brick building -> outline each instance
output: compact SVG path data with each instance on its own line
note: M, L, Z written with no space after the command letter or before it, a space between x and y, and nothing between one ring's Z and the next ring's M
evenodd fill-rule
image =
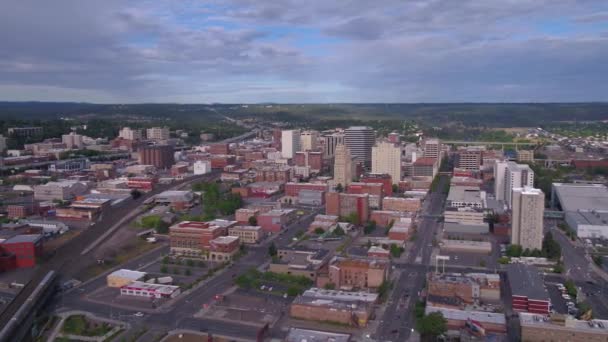
M4 260L1 261L6 264L1 267L9 267L13 266L17 268L24 268L35 267L37 260L43 255L43 236L40 234L24 234L14 236L5 240L0 243L0 254ZM14 254L14 258L10 256ZM12 260L14 260L14 265L12 261Z
M377 183L382 184L383 190L385 196L390 196L393 194L392 187L393 183L390 175L386 174L369 174L369 173L362 176L359 181L363 183Z
M295 220L297 216L297 211L292 209L276 209L264 213L260 213L257 217L257 222L260 227L266 232L276 233L282 230L285 226L289 224Z
M383 197L383 185L379 183L371 183L357 182L353 182L348 185L346 189L346 193L351 194L366 194Z
M403 212L415 212L421 209L421 200L418 198L409 198L389 197L385 197L382 201L382 206L383 210L387 210Z
M213 225L207 222L184 221L174 225L169 228L170 244L172 254L199 256L211 246L211 241L221 236L225 236L227 233L227 227L223 227L218 225Z
M389 277L389 264L387 261L371 259L335 258L328 266L328 270L327 277L323 277L319 276L317 280L317 286L322 287L328 283L334 284L336 289L350 290L355 289L377 289Z
M153 145L151 146L144 146L139 149L139 163L145 165L152 165L159 169L168 169L175 163L173 146L169 145Z
M230 152L229 148L229 144L223 143L214 143L216 144L211 144L208 151L210 154L221 155L228 155Z
M251 217L255 217L259 214L259 210L245 208L241 208L236 210L235 215L235 219L238 223L245 224L249 224L249 220Z
M369 216L369 195L365 194L347 194L335 192L327 192L325 195L325 200L326 214L346 217L354 213L357 214L358 223L362 224L368 220Z
M328 190L328 185L324 183L299 183L289 182L285 184L285 195L288 196L297 197L302 190L311 190L324 192Z
M145 191L149 191L153 189L157 182L157 179L154 177L129 177L127 183L128 188L133 189L141 190Z
M513 310L517 312L527 312L548 315L550 311L550 298L545 286L541 275L536 267L522 264L509 264L507 267L507 277L511 291L511 302Z

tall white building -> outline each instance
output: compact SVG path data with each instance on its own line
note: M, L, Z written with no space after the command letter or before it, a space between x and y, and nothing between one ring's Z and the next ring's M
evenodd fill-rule
M318 146L319 132L317 131L312 130L310 131L305 131L301 133L300 138L300 151L316 150Z
M543 231L543 218L545 197L543 192L539 189L528 187L517 187L512 190L512 221L511 244L519 245L524 249L542 249Z
M505 201L510 208L512 204L512 190L516 188L529 187L533 187L534 183L534 173L528 165L524 164L518 164L514 162L509 162L505 171L505 189L504 191Z
M70 134L66 134L62 135L62 143L65 144L68 149L80 149L84 148L83 136L72 132Z
M372 128L364 126L354 126L346 129L345 132L345 144L349 149L353 157L357 158L367 166L371 165L371 151L375 141L375 134Z
M281 133L281 146L282 146L281 150L283 158L290 159L294 157L296 152L300 150L300 130L283 130Z
M345 187L352 182L353 175L353 171L352 156L348 147L344 144L338 144L335 151L334 172L334 181L335 185L340 184Z
M494 189L495 199L501 201L505 201L505 176L507 167L509 162L505 161L496 160L494 167Z
M151 128L146 129L146 138L150 140L168 140L170 136L170 133L169 128L165 127L155 127Z
M132 129L128 127L123 127L119 132L119 137L126 140L140 140L143 138L142 135L142 131L139 129Z
M344 144L344 133L331 133L333 134L323 135L323 157L326 159L333 159L337 145Z
M402 152L401 148L393 143L384 141L379 143L372 148L372 173L379 174L383 174L385 173L390 175L393 183L398 184L402 177L401 166L401 158Z

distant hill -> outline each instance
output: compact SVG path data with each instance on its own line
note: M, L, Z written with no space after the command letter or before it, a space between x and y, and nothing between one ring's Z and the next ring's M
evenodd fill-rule
M375 103L365 104L251 104L247 105L233 104L102 104L59 102L0 102L0 119L50 119L62 117L87 116L106 118L113 116L134 116L185 119L218 119L224 115L236 118L256 118L297 123L307 123L322 121L413 120L429 125L443 125L449 123L461 123L468 126L505 127L528 126L535 126L558 121L585 121L608 120L608 103L502 103L388 104Z

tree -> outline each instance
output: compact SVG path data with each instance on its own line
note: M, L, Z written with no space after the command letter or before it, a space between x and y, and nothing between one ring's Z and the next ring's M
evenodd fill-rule
M268 254L272 257L273 257L277 256L277 252L278 253L276 245L275 245L273 241L270 246L268 248Z
M373 220L367 223L364 228L364 234L371 234L376 228L376 222Z
M186 265L189 267L193 267L194 265L194 260L190 259L187 259L186 261Z
M338 183L335 187L336 192L343 192L344 189L342 184L340 183Z
M568 293L572 298L577 297L577 288L573 280L569 279L564 283L564 285Z
M333 234L337 236L344 236L345 234L345 233L344 229L340 226L339 225L333 230Z
M130 193L131 197L135 200L139 198L142 195L140 191L136 189L133 189Z
M298 288L299 287L290 286L292 287L288 287L287 291L287 295L291 297L293 297L298 296L300 292Z
M432 312L416 321L416 329L423 337L430 338L435 338L443 334L447 331L447 321L444 317L442 313L438 312Z
M331 283L327 283L324 285L324 289L330 290L334 290L335 288L335 284L330 282Z
M553 260L557 260L561 258L561 247L557 241L553 237L551 232L547 232L544 237L542 245L542 251L544 255L548 258Z
M180 269L178 268L173 268L173 269L172 273L176 274L180 274Z
M390 252L391 256L395 258L399 258L403 252L404 251L403 247L398 246L394 243L390 245Z
M399 186L397 184L393 184L392 187L392 191L395 195L395 193L399 193Z
M320 227L316 227L318 228L315 228L314 232L316 233L314 234L320 235L324 233L326 231L322 228Z
M518 257L522 256L523 250L523 248L519 245L509 245L506 251L507 256L512 257Z
M257 226L257 218L254 216L250 216L252 217L249 217L248 221L249 225L253 226Z
M167 266L163 265L162 267L161 265L160 272L163 273L167 273L168 271L168 270Z
M501 264L509 264L510 260L510 258L506 256L503 256L499 258L498 261Z

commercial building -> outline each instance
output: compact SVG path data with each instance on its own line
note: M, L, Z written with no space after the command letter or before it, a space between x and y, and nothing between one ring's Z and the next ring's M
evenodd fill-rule
M278 250L277 258L273 259L269 267L269 271L276 273L286 274L305 277L310 279L316 281L320 271L329 261L330 256L328 250L322 249L311 249L300 247L295 247L293 248L283 248Z
M71 133L62 135L62 143L65 144L66 148L71 149L80 149L84 148L84 145L83 136L72 132Z
M608 211L592 210L578 210L576 211L568 211L565 215L565 219L569 227L574 230L579 238L583 238L585 239L590 238L601 239L599 238L608 239Z
M260 213L257 217L257 222L260 227L266 232L276 233L282 230L286 226L293 222L297 217L297 211L293 209L275 209L264 213Z
M210 145L209 146L209 150L207 151L211 154L222 155L226 155L230 154L230 151L229 144L225 143L215 143Z
M369 217L369 194L349 194L334 192L327 192L325 195L326 214L346 217L352 214L357 214L358 223L363 223L367 221Z
M198 160L193 163L193 171L194 175L198 175L207 174L211 172L212 170L211 166L211 162L208 160Z
M382 184L376 183L351 182L346 188L346 193L351 194L369 194L370 196L374 196L383 197L384 194Z
M425 313L428 314L434 312L440 312L447 321L447 330L461 330L467 328L471 323L475 324L477 330L481 335L485 335L486 332L504 334L507 332L506 318L504 313L496 313L483 311L461 310L426 305Z
M425 158L439 159L441 154L442 149L440 141L437 139L427 139L423 141L423 147L424 151L423 156Z
M318 146L319 135L318 131L311 130L309 131L305 131L300 134L300 151L309 151L316 150Z
M146 129L146 138L150 140L158 140L156 141L164 140L168 140L170 136L169 128L165 127L155 127L151 128Z
M440 244L440 248L442 252L467 253L474 253L487 254L489 255L492 251L492 243L485 241L481 241L459 240L443 239Z
M173 146L169 145L153 145L140 148L139 153L139 163L146 165L152 165L159 169L168 169L175 163Z
M427 299L428 305L458 308L463 308L467 305L477 304L478 305L499 303L501 297L500 283L500 276L497 274L473 273L464 274L462 273L427 273ZM450 303L443 298L453 298L457 299L453 303L457 304L456 306L444 303Z
M507 167L509 162L507 161L496 160L493 168L494 178L494 191L495 199L499 201L505 201L505 178Z
M460 208L478 208L482 209L486 207L486 194L484 191L480 191L478 187L458 186L452 186L449 191L446 203L447 207Z
M528 165L524 164L519 164L512 162L507 162L506 168L504 172L505 174L503 195L497 197L505 198L503 199L510 208L512 205L512 195L513 189L518 188L529 187L533 187L534 183L534 172Z
M151 191L154 187L157 184L158 180L156 177L129 177L127 181L127 187L130 189L135 189L145 191Z
M400 146L393 143L383 141L372 147L372 173L379 174L389 174L394 184L398 184L402 177L402 173L401 160L402 150Z
M534 162L534 151L530 150L518 150L517 153L517 161L521 163L525 163Z
M296 152L294 160L297 167L308 167L310 170L310 172L317 173L322 170L324 165L323 160L322 152L318 151L312 151L306 150L308 151L300 151Z
M14 267L21 268L29 268L35 266L38 258L42 257L43 251L43 234L23 234L21 235L16 235L0 242L0 255L14 255Z
M383 210L397 211L402 212L416 212L421 209L421 200L418 198L412 198L390 197L384 197L382 201L382 206Z
M384 260L345 258L335 257L330 263L328 267L328 273L327 278L319 276L317 282L317 287L323 287L328 283L332 283L336 289L352 291L354 289L366 290L367 289L378 289L383 282L388 279L389 273L389 262Z
M286 196L290 196L297 197L301 191L305 190L309 190L322 192L326 192L328 189L328 185L325 183L301 183L287 182L284 188Z
M136 271L132 270L124 269L120 269L115 271L106 276L107 286L114 288L119 288L132 283L136 281L142 280L146 274L145 272Z
M128 127L123 127L119 132L119 137L126 140L132 140L130 141L137 140L142 140L143 137L141 129L132 129Z
M372 128L363 126L354 126L346 129L344 141L352 156L356 158L365 165L370 166L371 162L372 147L375 141L375 134Z
M483 149L470 147L468 148L459 150L456 155L456 163L457 167L461 169L473 171L478 172L480 169L482 161L482 157Z
M209 242L209 247L206 251L207 253L203 254L203 258L211 261L224 262L232 260L234 256L238 253L240 245L240 238L237 236L219 236Z
M157 204L169 205L172 208L176 210L183 210L192 206L194 200L194 196L191 191L169 190L170 191L165 191L155 196L154 197L154 202Z
M41 185L34 186L34 198L41 201L64 200L71 200L86 193L89 189L86 183L78 181L66 180L61 180L63 181L51 182Z
M281 133L281 154L283 158L289 159L294 158L296 152L300 150L300 130L283 130Z
M515 263L507 265L507 277L511 293L511 304L514 311L519 312L527 312L547 315L550 311L550 298L541 275L536 267L522 264Z
M393 193L392 188L393 182L390 175L386 174L379 174L369 173L362 176L359 181L362 183L377 183L382 184L383 190L383 196L392 196Z
M346 293L338 291L325 291L307 291L293 301L290 307L290 316L293 318L318 321L339 323L351 326L360 327L366 326L373 312L374 303L365 300L368 299L367 293L362 293L352 292Z
M338 144L335 150L334 171L334 184L341 184L343 187L346 186L352 182L354 175L354 167L351 152L347 145L343 144Z
M242 242L246 244L254 244L259 242L262 238L264 234L263 229L259 226L251 226L236 226L228 228L228 235L233 236L239 237Z
M419 177L423 176L430 177L434 178L438 172L439 168L439 159L426 157L416 159L412 164L411 169L411 176L415 177Z
M565 214L566 221L570 227L577 232L577 236L584 238L595 238L608 237L608 230L606 218L608 217L608 188L602 184L577 184L553 183L552 187L551 202L552 209L561 209Z
M344 133L333 133L331 134L327 134L322 137L323 141L323 155L324 159L333 159L335 154L336 146L344 144Z
M285 336L284 342L351 342L351 335L347 333L342 333L323 331L306 329L290 327L288 332L286 338Z
M38 126L34 127L10 127L7 131L9 136L25 137L29 137L42 135L43 131L43 127L39 127Z
M519 318L521 329L521 339L524 341L536 342L553 341L577 341L600 342L608 341L608 320L604 320L594 319L589 321L583 320L578 320L571 316L566 316L557 314L553 314L548 316L530 313L520 313Z
M211 245L211 240L227 234L227 228L217 225L213 225L207 222L184 221L169 227L170 245L171 254L175 254L191 256L201 256L205 250L208 250Z
M163 298L174 298L179 295L181 291L179 286L160 284L156 284L138 281L136 281L131 283L120 288L120 294L126 296L135 296L160 299Z
M543 192L539 189L528 187L523 188L514 188L512 192L512 209L511 244L520 245L523 249L538 250L542 249L543 231L543 221L545 197Z

